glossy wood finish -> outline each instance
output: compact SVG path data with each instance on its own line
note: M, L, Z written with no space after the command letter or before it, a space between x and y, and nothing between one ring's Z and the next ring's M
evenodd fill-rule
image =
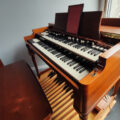
M101 33L101 39L105 42L109 44L115 45L116 44L119 42L120 42L120 18L103 18L102 20L100 29Z
M119 27L117 26L107 26L103 25L105 26L101 25L100 27L100 31L105 33L109 33L120 34L120 25Z
M33 29L33 35L34 35L39 32L42 32L48 28L49 27L41 27L43 28Z
M86 114L90 112L97 104L108 92L119 80L120 74L120 44L119 44L115 46L101 55L100 58L100 62L103 63L104 63L105 67L103 69L99 69L99 67L97 73L96 71L96 76L93 76L94 71L93 71L89 74L83 79L80 82L79 91L76 97L75 102L75 107L77 108L79 105L78 111L84 113L82 114L86 113ZM79 101L83 101L81 102L79 104ZM81 105L82 107L82 108L80 107Z
M117 26L102 26L100 27L101 33L101 37L102 41L106 42L106 43L114 45L120 42L120 25L119 27Z
M26 41L29 39L25 38L25 41L28 46L38 55L48 64L53 68L67 80L75 89L74 107L79 113L84 120L87 119L87 115L93 110L98 103L109 91L112 87L116 85L116 84L119 80L120 76L120 44L117 44L117 45L113 47L111 45L111 48L100 56L98 66L96 66L97 69L96 74L94 77L93 75L95 71L94 70L81 80L80 79L79 84L77 84L73 81L65 74L52 63L36 49L30 44ZM42 32L43 28L36 31L39 32L37 33ZM99 42L99 44L104 44L103 42ZM35 34L33 31L33 35ZM31 37L32 39L32 36Z
M3 120L41 120L45 119L46 120L50 119L50 118L52 111L52 110L41 87L38 82L31 70L30 68L25 62L21 61L16 63L8 65L2 68L0 68L0 97L1 95L0 102L0 119Z

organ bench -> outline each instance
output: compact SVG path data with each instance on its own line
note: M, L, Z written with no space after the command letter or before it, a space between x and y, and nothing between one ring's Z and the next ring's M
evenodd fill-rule
M4 66L3 65L1 61L0 64L0 97L1 95L0 102L0 120L48 120L50 119L52 114L52 110L48 101L41 87L33 73L29 66L23 61L19 61L21 62L18 62Z

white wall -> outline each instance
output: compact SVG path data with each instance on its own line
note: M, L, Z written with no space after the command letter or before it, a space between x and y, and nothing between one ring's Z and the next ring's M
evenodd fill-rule
M103 11L104 9L104 4L105 0L99 0L99 4L98 2L99 7L98 5L99 10Z
M68 5L78 4L83 3L85 4L84 9L84 11L91 11L98 10L98 8L99 0L0 0L0 57L3 61L4 64L8 64L15 61L22 59L26 60L31 66L33 66L30 58L28 54L27 50L25 46L24 40L24 36L28 35L32 33L32 29L41 27L46 26L50 22L54 22L55 13L58 12L64 12L68 10ZM44 64L42 63L41 63L42 65Z
M116 18L120 18L120 0L112 0L111 10L110 13L110 17Z

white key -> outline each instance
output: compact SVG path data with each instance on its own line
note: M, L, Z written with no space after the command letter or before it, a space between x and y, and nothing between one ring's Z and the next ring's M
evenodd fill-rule
M33 42L39 42L40 40L35 38L34 37Z

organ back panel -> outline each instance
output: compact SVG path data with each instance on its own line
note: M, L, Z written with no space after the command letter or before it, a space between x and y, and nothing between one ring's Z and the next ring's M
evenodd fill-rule
M66 26L67 22L68 13L56 13L55 18L55 24L53 28L54 29L60 30L61 31L65 31L66 30Z
M79 35L82 36L94 39L100 39L99 27L100 27L102 12L100 11L97 11L93 12L84 12L81 17L80 28Z
M80 20L83 9L83 6L85 5L81 4L79 5L69 6L68 15L67 25L66 32L74 34L78 34Z

